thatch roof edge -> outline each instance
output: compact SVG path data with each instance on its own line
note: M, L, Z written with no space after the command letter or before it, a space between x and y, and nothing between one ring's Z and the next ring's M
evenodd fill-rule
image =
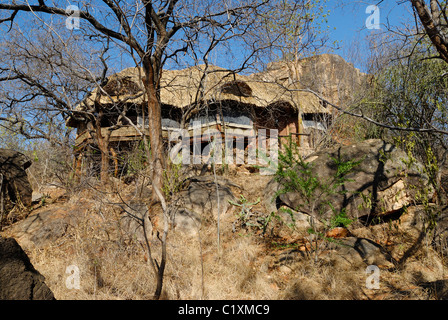
M233 101L258 107L268 107L279 101L288 102L292 107L305 113L329 113L328 109L323 106L319 98L308 92L301 92L294 87L288 88L274 82L262 81L250 76L241 75L216 66L199 65L180 70L163 70L161 82L160 98L163 105L170 105L182 109L194 103L205 102ZM143 93L144 87L141 78L143 71L140 67L130 67L110 76L106 85L101 90L102 94L98 96L100 88L95 88L82 104L78 105L75 111L86 111L86 107L92 106L97 102L102 104L127 103L141 104L147 102ZM140 95L135 92L140 91Z

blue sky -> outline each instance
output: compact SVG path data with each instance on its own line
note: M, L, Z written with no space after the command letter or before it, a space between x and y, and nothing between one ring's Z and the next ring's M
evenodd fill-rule
M352 63L363 72L367 72L367 60L369 56L369 42L368 38L376 37L401 27L405 24L413 21L413 14L409 1L403 0L370 0L365 1L351 0L326 0L326 4L325 13L329 12L327 25L322 25L321 28L328 28L329 38L328 47L320 50L320 53L334 53L340 55L347 61ZM212 62L222 67L234 68L234 65L239 67L245 56L242 50L237 46L231 46L231 49L217 50L210 57ZM378 21L370 20L374 23L378 22L379 29L367 29L366 22L374 12L367 10L371 5L377 5L378 9ZM332 45L336 40L338 42L336 47Z
M333 50L323 50L323 52L330 52L338 54L348 61L353 63L357 67L364 71L363 59L368 55L368 50L366 37L374 33L387 32L386 24L396 27L413 18L409 3L409 1L397 0L369 0L365 1L351 0L327 0L327 9L330 13L328 19L330 42L337 41L339 49ZM366 12L367 6L378 4L379 10L379 14L380 30L370 30L366 28L365 23L370 14ZM133 64L133 61L125 62L121 61L119 54L111 56L116 60L118 70L127 64ZM232 53L230 59L238 60L242 52L237 49ZM217 64L220 64L220 56L223 52L218 51L213 57ZM232 63L232 60L223 61L224 64ZM21 18L26 16L20 14ZM231 67L223 65L221 67Z
M389 27L395 28L400 27L407 22L412 21L413 17L409 2L400 1L394 0L376 1L347 1L329 0L326 8L331 11L327 22L330 27L330 35L331 41L339 40L339 49L333 52L340 55L348 61L354 63L356 67L363 69L362 62L353 58L354 55L360 54L365 57L368 53L368 49L366 37L376 33L388 32ZM370 30L366 28L366 21L371 14L366 13L366 10L369 5L376 5L378 3L380 28L379 30Z

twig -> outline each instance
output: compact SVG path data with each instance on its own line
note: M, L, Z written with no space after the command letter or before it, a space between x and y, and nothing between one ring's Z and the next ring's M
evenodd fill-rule
M364 115L363 113L355 113L347 110L330 102L314 91L310 89L290 89L291 91L295 91L308 92L313 94L317 97L322 101L327 104L339 111L346 114L363 119L376 125L385 128L392 130L403 131L422 132L420 133L426 132L439 133L448 135L448 131L435 128L434 127L430 128L406 127L393 126L382 123Z
M216 170L216 160L214 164L213 163L214 182L216 187L217 199L217 237L218 253L219 258L221 255L220 233L220 205L219 186L217 181Z

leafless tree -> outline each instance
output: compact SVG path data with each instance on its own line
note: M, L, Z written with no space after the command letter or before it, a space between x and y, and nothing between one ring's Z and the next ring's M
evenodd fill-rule
M45 145L54 152L45 152L45 159L40 158L41 161L50 161L50 168L60 167L59 170L48 170L48 180L57 175L65 185L69 181L62 173L70 169L72 162L73 131L65 125L65 119L90 89L95 82L95 77L100 79L101 69L96 67L89 59L101 53L94 53L99 50L75 45L77 39L64 30L57 34L51 32L52 25L46 25L37 18L30 17L29 24L8 27L1 25L2 32L0 37L2 45L0 49L0 122L1 142L4 147L12 147L28 153L34 148L40 156L44 155L40 147Z
M88 89L91 84L86 73L76 68L75 63L80 61L79 55L74 59L68 56L76 53L65 50L70 46L65 45L50 33L36 30L32 33L25 33L19 29L12 29L7 37L2 36L2 46L0 50L0 81L2 85L0 96L0 116L3 124L12 126L27 139L45 139L54 144L62 145L67 143L67 131L63 127L64 123L63 119L73 109L73 105ZM66 138L61 140L60 135Z

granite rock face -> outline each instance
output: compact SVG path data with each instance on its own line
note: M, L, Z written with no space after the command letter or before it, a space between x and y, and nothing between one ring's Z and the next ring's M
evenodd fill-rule
M0 237L0 300L54 300L54 296L52 292L44 282L44 277L34 268L26 254L14 238L4 238Z
M32 199L32 188L27 176L26 169L31 165L31 161L28 157L21 153L13 150L5 149L0 149L0 174L1 198L2 202L0 205L3 210L3 217L6 217L8 213L18 204L20 203L26 206L31 205Z
M351 64L338 55L332 54L323 54L302 59L295 63L292 61L286 61L276 62L269 64L266 71L252 75L266 81L274 81L286 85L293 83L297 84L301 87L310 89L320 94L331 102L340 105L344 105L352 100L354 92L358 92L367 87L370 81L370 76L362 72Z
M340 212L345 209L347 216L353 219L366 219L370 217L386 215L400 210L405 207L414 203L415 197L420 187L428 183L427 178L420 172L423 172L421 164L415 162L411 164L407 163L407 154L393 145L377 139L371 139L356 144L327 149L312 154L305 160L311 163L312 174L320 181L331 183L331 179L335 176L337 168L335 159L342 162L363 160L345 176L346 180L334 193L324 193L319 189L310 197L313 202L313 209L311 213L307 200L298 192L288 192L280 195L268 203L271 207L275 204L280 205L285 205L295 210L311 215L320 215L315 218L324 218L331 216L333 211ZM266 194L271 194L270 201L277 190L281 189L281 184L274 179L267 185ZM301 176L300 168L297 168L298 175ZM330 209L329 203L331 203L334 209Z

